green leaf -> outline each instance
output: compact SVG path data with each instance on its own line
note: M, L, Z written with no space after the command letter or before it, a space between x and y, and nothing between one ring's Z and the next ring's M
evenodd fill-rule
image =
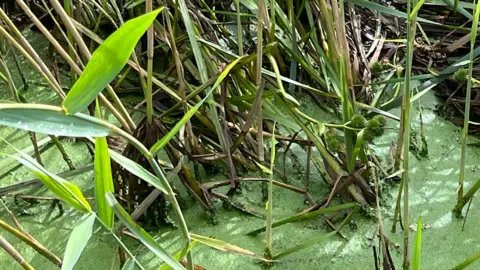
M166 145L178 132L187 122L199 109L203 104L210 96L213 91L217 88L226 77L229 73L237 64L241 58L238 58L229 64L223 71L217 79L211 89L207 92L206 96L186 113L178 123L174 126L172 130L168 132L169 133L151 147L150 152L154 155Z
M92 212L82 218L77 226L73 230L68 241L64 255L61 270L69 270L73 269L73 268L87 244L92 235L95 218L95 213Z
M239 247L218 239L209 238L207 237L191 233L191 238L203 244L214 248L223 251L240 254L256 258L265 261L269 261L254 253L253 252Z
M108 145L106 137L100 137L95 139L94 168L95 197L96 201L98 216L104 222L108 229L113 229L114 217L112 209L108 205L105 198L105 194L108 192L114 192L114 186L112 177L111 164ZM101 119L101 114L98 99L96 101L96 116Z
M6 155L16 160L23 165L28 168L32 170L37 178L49 189L59 198L69 205L76 209L86 213L91 212L91 206L86 200L78 186L69 182L58 176L48 171L39 164L31 157L22 152L17 149L15 149L21 156L10 155Z
M108 203L115 213L115 214L138 239L153 253L171 267L176 270L181 270L186 269L162 247L141 227L132 220L130 216L123 208L118 202L112 192L107 192L105 195Z
M254 161L257 165L262 171L263 172L267 174L272 175L273 173L272 169L270 169L258 162L254 160Z
M197 242L198 241L192 241L189 246L182 249L178 252L175 254L174 258L178 261L179 261L194 247ZM158 270L166 270L171 269L169 268L171 267L166 264L165 264Z
M107 38L95 51L80 77L76 82L64 100L62 106L68 114L75 114L85 109L88 105L94 101L97 96L118 74L126 64L134 48L138 41L149 27L163 8L161 8L128 21Z
M110 159L106 137L102 137L100 138L96 138L95 142L94 165L95 198L96 200L98 215L101 220L106 224L109 229L113 229L113 212L107 204L104 196L106 192L113 192L114 190L111 168Z
M346 203L348 204L344 204L330 207L326 208L321 208L315 211L310 212L300 215L295 215L278 221L272 224L272 228L274 228L286 224L304 220L310 219L319 215L337 212L341 210L352 208L356 209L356 208L360 207L355 203ZM262 228L258 229L251 232L247 233L247 235L255 235L266 230L266 226Z
M419 217L418 220L417 224L417 228L414 246L411 265L412 266L412 270L420 270L421 253L422 235L422 226L423 226L421 217Z
M63 112L62 108L53 106L32 104L0 103L0 125L8 126L29 131L57 136L82 137L103 137L109 135L109 129L94 122L88 121L95 118L86 115L82 115L83 120L73 115L66 116Z
M322 242L326 240L340 231L343 227L343 226L349 222L359 207L354 207L350 213L336 229L335 231L322 235L320 235L304 242L304 243L298 245L294 247L282 252L275 255L274 258L276 260L309 247Z
M464 261L454 267L453 270L461 270L466 268L479 259L480 259L480 253L476 253L468 258Z
M129 258L125 263L122 268L122 270L135 270L135 261Z
M353 164L355 164L356 159L363 147L363 143L364 129L362 129L357 135L355 146L352 157L351 158L350 162Z
M110 149L109 150L110 156L116 162L131 173L145 181L161 191L161 192L165 194L169 194L168 193L165 188L159 179L144 168L140 165L132 160Z

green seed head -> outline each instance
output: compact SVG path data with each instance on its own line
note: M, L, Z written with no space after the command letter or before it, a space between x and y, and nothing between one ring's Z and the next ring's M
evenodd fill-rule
M365 129L364 132L363 136L363 140L366 141L371 142L374 138L372 131L368 129Z
M367 132L372 134L367 134L373 136L373 138L378 137L383 135L385 128L386 124L386 120L383 116L379 115L377 115L368 121L366 125L366 128L364 136L365 136Z
M404 67L400 66L396 66L396 72L397 76L401 76L403 75Z
M380 61L378 61L374 63L372 67L372 71L375 73L379 73L379 72L383 71L384 67L384 64Z
M462 83L466 81L467 79L468 74L466 69L460 69L456 71L453 76L455 81L458 83Z
M326 142L328 147L332 152L336 152L340 151L340 143L338 138L334 132L328 132L326 135Z
M354 128L364 128L366 124L366 120L364 116L362 115L357 114L352 117L351 120L350 126Z

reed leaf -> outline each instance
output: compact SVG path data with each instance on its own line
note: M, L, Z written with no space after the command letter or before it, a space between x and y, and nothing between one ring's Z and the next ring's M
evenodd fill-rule
M96 124L87 120L95 118L86 115L81 119L72 115L64 115L60 107L45 105L29 104L3 103L0 106L0 124L28 131L57 136L82 137L104 137L110 134L110 130L104 126Z
M91 212L91 206L86 200L78 186L67 181L56 175L49 172L35 160L33 158L17 149L15 149L19 154L21 156L9 155L4 155L14 159L29 169L32 170L36 177L41 180L42 183L59 198L69 205L76 209L85 213Z
M94 166L94 186L98 217L104 222L108 229L112 229L114 223L113 221L114 217L112 209L108 205L105 198L105 193L110 192L114 192L114 187L108 145L106 137L99 137L95 139ZM97 117L101 118L101 114L98 100L97 98L96 111Z
M129 258L125 263L122 268L122 270L135 270L135 261Z
M93 212L83 217L72 231L69 238L64 255L61 270L72 270L75 265L80 257L88 242L92 235L94 222L96 218L95 214Z
M138 41L146 31L163 8L160 8L156 10L138 17L127 22L107 38L96 50L93 54L85 69L63 101L62 106L67 114L74 114L86 109L88 105L92 103L100 92L114 79L126 64L134 48Z

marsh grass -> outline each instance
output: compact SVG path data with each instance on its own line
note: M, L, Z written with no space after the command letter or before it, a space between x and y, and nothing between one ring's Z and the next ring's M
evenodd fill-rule
M165 264L161 269L196 269L194 247L197 242L222 251L245 255L269 264L339 235L361 209L381 208L380 180L402 174L392 230L400 220L403 227L403 268L420 269L421 223L420 218L410 266L409 237L409 158L412 103L465 66L469 65L457 206L455 210L458 214L480 186L479 180L465 195L463 191L466 137L468 130L474 62L480 51L475 46L479 9L475 4L469 54L437 73L415 75L416 26L430 47L429 37L437 35L426 26L440 27L461 32L467 27L444 24L420 16L425 1L407 0L406 12L369 1L359 0L337 1L309 0L299 1L235 0L228 6L208 1L181 0L160 6L154 1L127 2L121 7L114 1L42 1L45 10L37 11L28 1L17 0L18 6L51 44L61 63L66 63L72 86L66 94L57 78L58 64L45 63L4 10L0 9L2 42L25 58L44 79L63 106L38 105L36 100L23 100L20 92L14 84L4 60L9 55L2 51L3 80L8 84L13 103L0 102L0 124L30 131L36 159L20 152L12 157L38 174L41 181L60 199L84 215L73 230L61 263L44 247L6 225L2 227L63 268L72 269L91 237L95 221L116 241L119 247L120 266L144 268L121 240L123 226ZM266 200L266 226L248 234L254 236L266 230L264 256L230 243L190 232L179 202L178 182L211 218L215 221L214 199L248 214L249 209L234 203L244 181L262 182ZM34 133L49 133L68 164L68 156L56 136L81 137L94 146L95 208L91 207L79 188L45 169ZM275 168L275 162L282 154L284 163L294 143L307 151L309 165L312 160L330 190L326 198L313 198L309 191L310 165L306 167L305 187L297 187L288 182L286 175ZM405 54L402 46L397 48L390 63L383 63L385 37L380 29L385 23L388 35L396 26L380 19L368 53L362 39L362 19L379 13L406 21ZM162 202L154 198L167 199L175 214L175 221L183 235L180 250L173 256L140 225L151 216L166 218L158 206ZM277 252L273 239L274 228L291 223L310 220L321 214L331 231ZM369 145L384 133L386 122L385 117L401 122L393 164L385 165L393 169L388 176ZM273 197L278 188L289 189L308 199L307 205L294 216L278 220ZM299 99L309 95L321 109L335 112L340 120L332 123L306 113ZM32 268L10 244L2 240L0 245L26 269ZM469 19L463 2L451 1L443 4ZM221 167L227 180L212 182L202 172L218 172ZM375 83L372 68L378 64L390 74ZM111 142L113 137L128 142L126 147L116 152ZM112 113L121 126L116 126L101 118L106 113ZM403 104L400 118L386 110ZM127 103L129 94L143 101L135 106ZM144 116L140 122L134 122L130 112L139 112ZM167 156L172 168L157 159L164 152ZM55 26L50 30L41 19L50 17ZM386 246L381 249L385 260L391 263ZM260 178L242 178L246 172L258 174ZM214 189L229 185L225 195ZM386 238L381 229L378 235L385 246ZM176 174L180 182L168 181ZM382 214L378 213L379 229L382 223ZM413 90L413 81L420 81L419 86ZM464 266L475 260L477 256L460 265ZM268 147L265 138L272 138Z

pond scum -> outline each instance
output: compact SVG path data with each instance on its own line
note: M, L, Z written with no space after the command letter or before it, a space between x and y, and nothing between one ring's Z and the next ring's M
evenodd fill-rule
M480 115L476 61L480 51L476 38L480 12L478 2L409 0L378 3L364 0L258 0L99 1L20 0L3 2L0 11L0 124L1 226L0 245L3 249L0 265L28 269L254 269L266 268L295 269L475 269L480 250L474 229L478 218L474 197L479 188L476 132Z

